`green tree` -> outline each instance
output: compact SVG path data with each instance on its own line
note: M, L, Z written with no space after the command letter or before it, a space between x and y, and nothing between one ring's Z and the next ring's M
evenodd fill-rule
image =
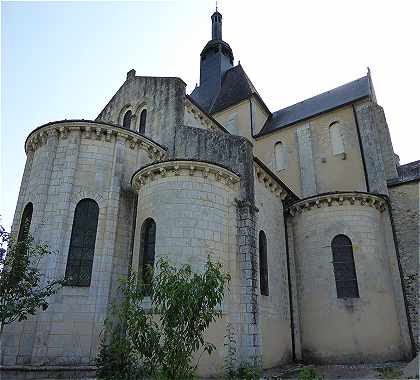
M221 263L212 263L208 258L205 269L202 273L194 273L189 265L184 265L178 268L162 258L157 263L151 286L150 299L145 297L145 287L139 283L134 273L120 287L124 300L119 304L114 304L110 317L106 322L105 334L97 360L99 379L133 379L147 377L154 377L168 379L188 379L193 377L203 353L211 354L216 347L204 339L205 330L222 314L220 306L223 299L225 284L230 280L230 276L222 271ZM198 358L194 363L193 358L196 352Z
M22 240L18 241L0 226L0 342L5 325L18 321L26 320L29 315L34 315L41 307L44 312L48 307L48 298L58 290L64 282L60 280L52 280L45 279L43 274L41 274L38 267L42 258L53 253L48 247L48 245L43 243L39 244L35 243L34 239L30 233L26 231Z

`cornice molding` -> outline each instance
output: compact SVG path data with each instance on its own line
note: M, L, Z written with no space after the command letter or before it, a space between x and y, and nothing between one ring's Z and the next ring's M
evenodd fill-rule
M81 131L81 139L89 139L107 142L115 142L116 138L120 138L126 142L130 149L142 149L146 151L151 159L158 160L162 160L166 158L166 150L161 146L142 135L136 132L116 126L101 123L78 121L70 121L66 122L50 123L35 130L29 135L25 143L25 152L28 154L35 152L41 146L47 143L48 138L55 136L60 140L64 140L68 138L69 134L73 131Z
M254 166L257 178L259 182L264 184L267 189L271 192L277 197L279 197L282 201L285 200L288 194L287 190L279 184L278 180L272 176L272 175L256 162L254 160Z
M215 132L226 133L226 131L224 130L212 120L209 116L204 113L194 104L187 98L185 98L185 107L186 111L191 113L195 119L205 127L205 129Z
M347 192L341 193L332 193L316 196L294 203L285 210L292 216L294 216L303 212L309 211L313 208L319 208L335 206L352 205L357 205L367 207L372 207L383 213L386 209L386 200L379 196L367 193Z
M149 165L137 171L132 178L131 183L135 190L139 191L141 187L148 183L152 182L156 179L166 177L181 176L200 176L204 178L212 178L216 181L220 182L229 187L233 188L240 182L240 177L231 171L218 165L202 161L180 160L172 160L170 161L165 161Z

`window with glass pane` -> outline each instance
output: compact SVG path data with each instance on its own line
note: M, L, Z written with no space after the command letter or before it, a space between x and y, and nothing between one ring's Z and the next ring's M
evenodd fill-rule
M21 222L18 235L18 242L26 239L28 235L32 219L33 209L33 205L32 203L28 203L25 207L25 208L22 214Z
M65 277L68 285L75 286L90 286L92 271L99 212L99 208L96 202L91 199L82 199L77 205L75 211L69 250Z
M141 250L140 254L141 274L141 280L144 287L145 295L150 296L151 292L151 288L152 282L153 272L155 257L155 249L156 229L156 225L153 219L149 218L150 219L146 219L142 226L141 233Z
M350 239L345 235L341 234L334 237L331 245L332 249L334 273L338 298L359 298L359 293L353 254L352 243Z
M260 231L259 236L259 258L260 280L260 289L261 295L267 296L269 295L268 274L267 251L267 241L265 233L262 231Z

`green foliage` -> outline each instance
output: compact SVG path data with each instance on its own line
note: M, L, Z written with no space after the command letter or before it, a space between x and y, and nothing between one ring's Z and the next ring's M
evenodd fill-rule
M35 243L34 238L26 230L24 240L18 241L8 233L0 226L0 335L3 330L4 326L13 322L25 320L31 315L35 314L40 307L44 312L48 307L48 297L56 293L63 284L62 280L50 280L40 273L38 266L41 259L53 253L46 244L39 244Z
M241 365L238 370L237 376L239 379L250 380L260 379L262 374L262 370L261 365L257 364L250 364L248 365Z
M253 357L249 362L242 362L236 370L234 363L230 362L228 367L225 366L225 379L242 380L249 380L260 379L263 373L262 368L261 358L257 357ZM236 350L235 355L236 357Z
M204 331L222 314L219 306L223 299L225 283L230 280L230 276L222 271L221 264L212 262L208 259L204 273L193 273L190 265L183 265L179 269L166 260L160 259L157 263L153 279L146 286L140 283L134 274L121 284L122 302L114 305L105 327L105 333L96 362L99 369L97 374L99 379L137 379L142 377L165 379L194 379L194 374L203 353L211 354L216 346L204 340ZM197 362L193 365L193 354L200 350ZM151 293L150 299L144 296Z
M323 376L319 375L318 376L313 368L305 367L306 368L302 368L299 372L299 376L298 379L301 380L323 380L324 378Z
M397 379L401 377L403 375L401 370L397 368L387 367L383 367L385 368L380 368L376 369L379 374L381 378L388 379Z

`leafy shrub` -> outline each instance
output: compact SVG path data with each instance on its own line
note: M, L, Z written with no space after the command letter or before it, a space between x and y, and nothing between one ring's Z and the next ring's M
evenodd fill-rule
M144 377L166 379L194 379L196 369L203 353L211 354L216 346L204 340L205 329L221 315L220 305L223 299L225 283L230 280L230 276L222 271L221 263L212 263L208 258L204 273L193 273L190 265L184 265L178 268L161 258L157 263L151 284L147 284L147 289L138 280L134 273L119 286L124 300L119 304L114 304L110 316L105 323L105 332L96 361L99 379L138 379ZM198 360L193 365L193 355L199 351ZM145 294L150 294L150 300L145 300Z
M46 277L39 269L39 262L45 257L54 253L49 248L47 244L35 242L34 238L29 232L29 225L26 225L23 237L18 241L15 237L11 235L0 225L0 340L5 326L6 325L16 321L20 322L27 319L30 315L34 315L41 308L44 312L48 307L48 298L59 290L65 282L61 279L56 279L52 280Z
M402 376L402 372L400 369L389 367L386 367L382 368L378 368L377 371L380 375L381 378L388 379L396 379L401 377Z
M318 376L313 368L305 367L306 368L302 368L299 372L299 376L298 379L301 380L323 380L324 378L323 376L319 375Z
M242 365L238 370L238 377L241 379L247 380L251 380L260 379L260 378L262 374L262 370L261 366L252 364L250 365Z

